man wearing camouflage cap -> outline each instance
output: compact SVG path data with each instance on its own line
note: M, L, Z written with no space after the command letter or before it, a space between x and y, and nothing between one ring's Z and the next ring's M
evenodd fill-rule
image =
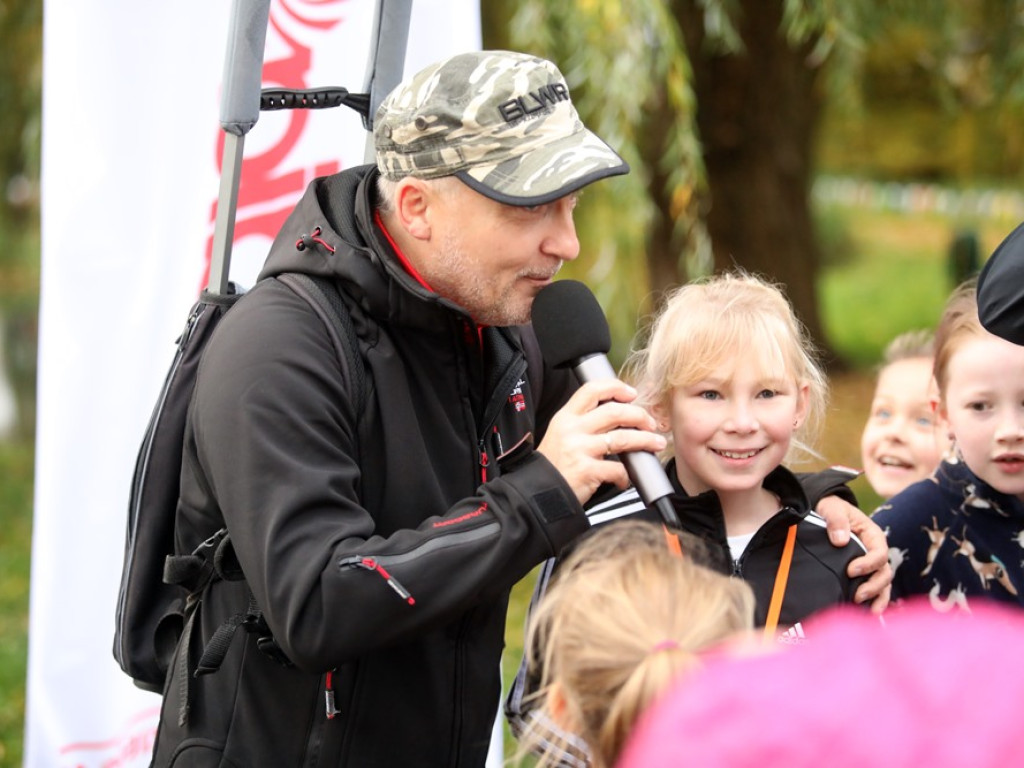
M543 365L529 321L533 298L579 250L572 217L578 189L598 179L628 172L626 162L581 124L560 71L548 61L515 52L466 53L429 67L402 84L382 102L374 121L377 163L314 180L274 242L259 281L224 318L206 349L187 422L176 531L179 554L188 554L226 527L231 546L218 565L240 565L245 580L215 580L198 596L187 651L179 647L168 678L154 753L154 766L355 766L362 768L484 765L500 695L499 667L510 587L589 527L581 507L602 484L628 485L626 470L609 453L661 450L666 444L628 386L615 380L579 386L572 372ZM288 272L327 277L338 288L356 329L362 370L354 371L338 353L329 330ZM195 676L197 659L212 649L223 656L215 672ZM245 627L226 643L219 630ZM251 620L256 605L266 626Z
M190 655L179 650L168 682L154 754L157 766L483 766L500 697L499 666L511 586L588 527L581 507L603 482L625 487L628 475L609 451L660 450L665 444L627 386L614 381L579 388L571 372L543 367L529 322L532 299L580 249L572 219L576 190L597 179L627 172L626 162L581 124L562 75L550 62L515 52L475 52L434 65L402 84L382 103L375 118L376 163L315 180L278 235L259 280L223 320L206 350L189 416L176 537L184 555L225 526L245 581L216 581L202 594L193 624ZM365 393L334 347L326 325L283 273L329 276L340 288L353 320L365 370ZM249 588L273 636L236 631L216 672L195 676L193 668L219 627L248 611Z

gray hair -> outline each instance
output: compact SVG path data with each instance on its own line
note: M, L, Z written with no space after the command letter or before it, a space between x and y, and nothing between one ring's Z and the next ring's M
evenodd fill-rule
M382 174L377 177L376 185L377 195L377 208L383 214L393 213L395 209L395 197L399 183L406 177L395 179L388 179ZM422 179L424 183L442 195L449 194L454 189L453 184L463 184L454 177L450 175L431 179Z

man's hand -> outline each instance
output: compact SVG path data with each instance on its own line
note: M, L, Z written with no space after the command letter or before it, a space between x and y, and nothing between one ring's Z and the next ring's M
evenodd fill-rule
M588 383L579 388L560 410L553 416L543 439L537 449L555 466L572 488L581 504L585 503L602 484L608 483L624 489L630 482L625 466L620 461L607 459L618 453L638 451L657 453L666 447L665 438L655 433L656 422L644 409L631 403L637 394L633 388L618 380L602 380Z
M818 512L826 521L829 537L834 545L843 546L848 542L851 531L858 536L868 551L851 562L848 569L848 575L855 578L864 575L870 576L859 588L855 597L856 602L861 603L870 600L872 613L881 614L889 603L893 573L888 561L888 545L883 530L860 510L851 504L835 496L828 496L821 499L816 506Z

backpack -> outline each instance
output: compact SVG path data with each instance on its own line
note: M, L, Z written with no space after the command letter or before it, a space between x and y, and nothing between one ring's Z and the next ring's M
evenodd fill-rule
M230 537L223 528L189 555L174 556L174 527L182 463L182 449L188 409L196 381L200 359L218 324L243 294L232 283L227 294L213 294L205 290L191 309L138 451L130 492L124 560L117 602L113 654L122 670L141 688L161 693L169 666L182 634L188 630L193 597L215 578L243 579L241 572L231 556ZM356 413L365 413L366 374L348 304L334 280L289 272L277 277L310 304L325 324L357 399ZM238 625L257 633L259 647L280 662L287 663L272 637L252 596L247 610L218 628L199 664L199 673L216 670Z

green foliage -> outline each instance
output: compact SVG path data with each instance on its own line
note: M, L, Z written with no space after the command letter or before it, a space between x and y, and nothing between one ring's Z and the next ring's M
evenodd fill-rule
M682 241L689 241L695 254L707 241L695 202L704 183L703 163L694 125L696 104L691 86L692 76L677 20L668 5L660 0L636 0L626 8L623 4L583 0L556 3L539 0L523 0L517 4L510 27L514 46L558 61L584 122L626 158L632 173L587 189L587 205L600 210L586 221L600 231L586 240L601 243L595 286L604 306L613 314L612 329L633 327L637 308L644 304L648 290L645 239L655 212L649 189L655 170L666 172L667 195L674 203L674 223ZM660 154L661 169L646 168L639 148L645 137L644 118L656 105L665 103L677 117ZM707 12L727 38L730 28L722 2L707 0ZM615 272L629 278L613 286L600 278L613 264ZM613 316L624 306L620 318Z
M0 347L5 353L0 358L15 391L18 419L13 436L6 440L0 438L0 588L0 768L21 767L25 700L25 682L27 662L28 608L32 516L33 510L35 392L40 242L36 226L7 227L0 218L0 333L4 334Z
M0 219L23 222L37 210L38 202L34 191L38 186L40 153L42 73L42 0L0 0L0 87L0 162Z
M827 240L836 243L837 256L824 271L818 287L824 325L834 349L855 368L866 369L877 363L887 342L903 331L934 327L955 281L951 269L952 250L957 239L967 234L977 241L978 256L983 260L1018 222L1001 215L970 218L937 213L917 213L825 204L818 207L819 230L828 233Z
M22 439L14 442L0 442L0 476L5 480L0 485L0 559L0 768L12 768L21 765L25 701L25 680L27 659L28 605L34 452L31 440Z

